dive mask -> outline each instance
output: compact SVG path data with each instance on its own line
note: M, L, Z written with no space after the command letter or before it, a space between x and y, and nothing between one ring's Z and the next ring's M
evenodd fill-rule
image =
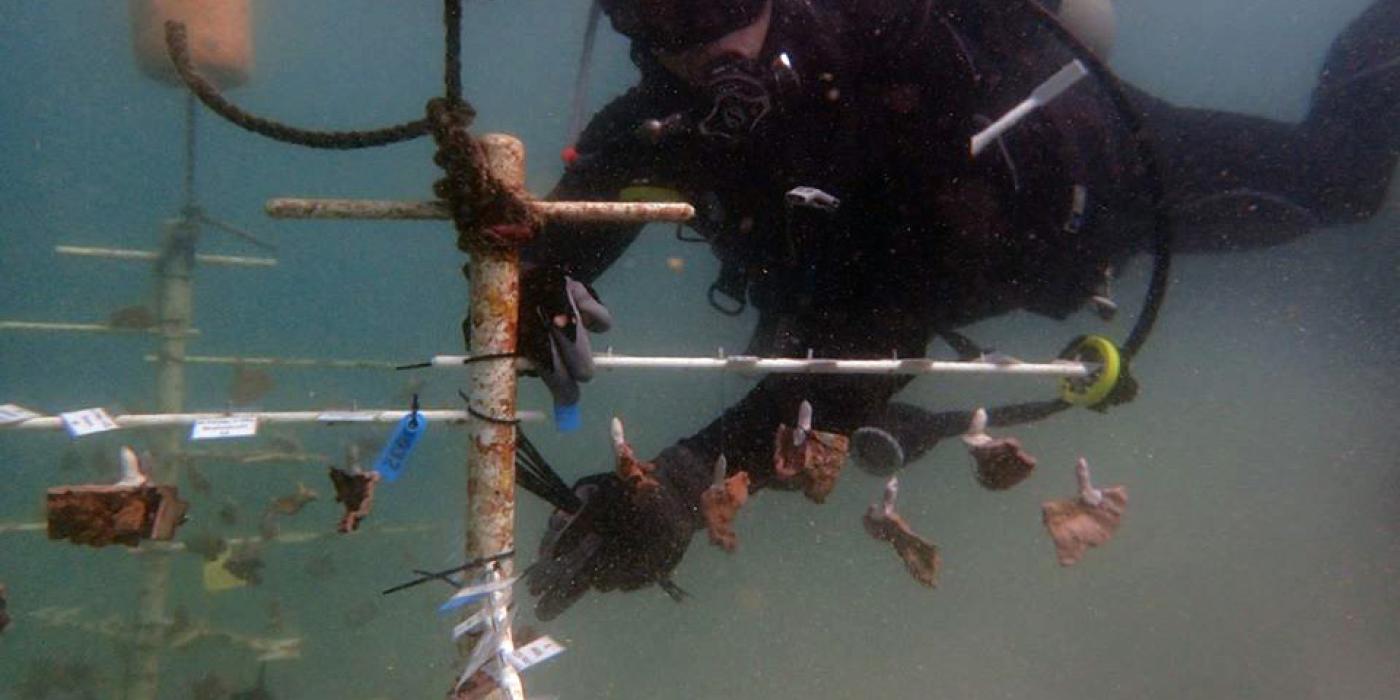
M677 51L708 43L757 20L768 0L599 0L617 32L633 40L643 42L654 50Z

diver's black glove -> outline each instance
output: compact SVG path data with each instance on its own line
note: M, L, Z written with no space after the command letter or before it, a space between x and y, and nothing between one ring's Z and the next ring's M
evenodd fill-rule
M594 368L588 331L605 332L612 326L611 315L589 286L566 275L560 268L552 266L527 266L522 269L519 329L519 353L533 362L539 376L550 390L554 400L556 423L561 430L570 430L578 426L577 406L580 396L578 384L592 379Z
M677 601L684 593L670 580L670 574L680 562L693 533L700 527L698 500L708 478L699 458L686 448L674 446L663 451L654 461L656 469L652 474L660 486L641 495L629 491L616 474L610 472L583 477L573 488L583 504L574 514L556 510L541 543L538 561L525 574L530 594L538 597L535 614L543 621L558 616L591 588L601 591L638 589L656 583Z

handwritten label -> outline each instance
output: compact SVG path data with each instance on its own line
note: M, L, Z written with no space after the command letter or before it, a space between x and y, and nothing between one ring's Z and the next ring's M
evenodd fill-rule
M506 654L507 661L518 671L523 671L532 666L554 657L565 651L564 647L549 636L543 636Z
M60 417L70 435L75 438L97 433L115 430L119 427L103 408L93 408L78 411L61 413Z
M196 420L191 431L190 440L201 440L230 438L254 436L257 432L258 422L256 416L238 416Z
M4 404L0 406L0 425L3 425L25 421L38 417L41 415L15 404Z

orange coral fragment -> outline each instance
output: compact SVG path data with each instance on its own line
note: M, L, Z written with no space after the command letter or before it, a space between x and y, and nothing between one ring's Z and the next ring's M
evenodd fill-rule
M629 494L635 498L655 493L661 484L652 475L656 468L655 463L638 460L631 446L626 442L621 421L614 416L611 425L611 431L616 459L616 473L626 487Z
M344 506L344 512L337 525L337 531L341 533L354 532L361 521L369 515L372 509L375 489L380 479L380 474L376 471L356 471L342 470L331 466L329 473L336 494L335 499Z
M974 414L968 430L962 437L976 465L976 478L981 485L990 490L1006 490L1026 479L1034 469L1037 463L1035 457L1026 452L1015 438L993 438L986 433L987 415L985 409L979 408Z
M938 574L941 568L941 557L937 546L916 534L908 524L893 508L898 489L898 479L893 477L887 483L882 502L871 504L863 518L863 524L868 534L875 539L891 543L911 576L920 583L931 588L936 587Z
M706 525L710 542L728 552L733 552L737 546L737 535L732 527L738 512L748 499L750 480L747 472L740 471L727 478L725 476L726 469L724 457L722 455L716 463L714 483L701 494L701 512Z
M1060 566L1070 566L1078 562L1089 548L1104 545L1116 532L1127 507L1127 493L1125 487L1119 485L1098 490L1091 485L1087 460L1081 457L1077 464L1076 471L1081 493L1073 499L1043 502L1042 506L1043 522L1056 546L1057 556Z
M800 407L797 425L791 428L784 424L779 426L775 436L774 451L774 471L779 480L795 482L809 499L822 504L833 489L849 453L849 439L845 435L813 430L811 426L811 406L805 400Z
M127 446L121 449L122 478L116 485L94 484L53 487L47 491L46 502L48 535L52 539L67 539L75 543L100 547L112 544L135 546L143 539L169 540L185 519L188 503L179 499L177 487L151 485L135 453Z

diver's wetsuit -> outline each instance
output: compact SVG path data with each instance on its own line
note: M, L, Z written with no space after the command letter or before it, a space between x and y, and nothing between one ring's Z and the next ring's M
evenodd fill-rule
M992 2L774 0L772 24L761 62L786 52L798 77L770 85L776 109L738 146L682 132L653 144L635 135L642 121L691 112L710 98L678 82L642 51L634 51L644 80L597 114L577 145L579 154L551 196L561 199L615 199L622 188L640 182L678 189L698 206L697 230L707 237L725 269L712 292L757 307L760 321L749 353L767 356L866 357L923 356L933 334L1018 308L1062 319L1085 303L1112 269L1145 248L1151 214L1136 149L1103 91L1089 79L1022 123L975 160L967 156L970 135L1020 100L1071 57L1023 12ZM1399 147L1393 122L1362 137L1346 127L1358 117L1324 85L1308 123L1292 126L1241 115L1176 108L1134 91L1159 142L1170 206L1190 215L1193 228L1179 231L1183 250L1204 251L1273 244L1292 236L1278 224L1322 225L1368 217L1379 205ZM710 479L707 466L723 450L732 469L748 470L757 488L770 485L774 429L809 399L819 428L847 433L873 418L910 379L902 376L771 375L708 427L680 442L704 462L679 485L691 504ZM639 232L637 226L550 226L526 251L527 258L590 282L614 263ZM784 193L797 186L817 187L842 201L835 212L784 206ZM1274 238L1232 236L1246 220L1275 229ZM1343 148L1353 157L1338 163L1317 155ZM1395 95L1382 105L1394 115Z

